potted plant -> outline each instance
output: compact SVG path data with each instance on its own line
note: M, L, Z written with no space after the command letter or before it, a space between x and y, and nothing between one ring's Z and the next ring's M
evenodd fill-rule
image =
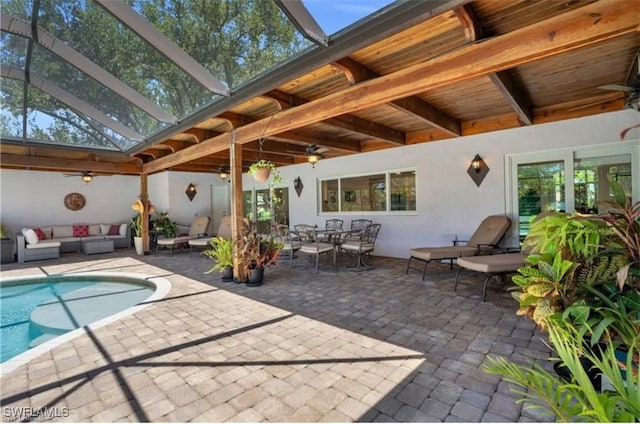
M532 245L534 254L530 257L531 265L520 269L520 275L513 279L518 285L514 296L521 304L518 313L532 318L541 328L546 330L559 360L554 366L557 375L550 374L537 364L522 365L499 359L490 358L486 370L503 376L510 382L527 389L519 392L525 401L532 401L552 411L559 420L587 418L605 422L636 420L640 415L640 405L638 401L640 349L640 203L632 205L619 184L612 180L610 184L615 201L601 202L609 210L603 215L579 215L545 218L532 226L531 237L525 241Z
M212 268L205 272L207 274L217 270L221 272L222 281L227 282L233 281L233 247L231 237L222 237L218 236L212 238L209 243L211 248L204 251L203 254L215 261L215 263Z
M168 217L168 212L157 212L156 217L153 222L152 226L154 230L160 233L167 238L171 238L176 237L177 232L177 228L175 223Z
M277 183L281 182L281 178L279 174L278 170L276 166L273 162L262 159L257 162L252 163L249 168L248 173L250 175L258 182L264 182L268 180L271 174L273 174L273 182Z
M247 229L242 238L238 243L238 257L248 277L246 284L250 286L257 286L262 285L263 281L264 269L277 263L283 244L278 241L273 235L259 235L255 230Z
M154 205L149 201L147 200L146 208L140 197L132 205L132 209L137 212L137 215L132 218L130 223L131 227L131 232L133 236L134 240L134 245L136 249L136 253L139 255L144 255L144 251L142 235L142 214L145 213L150 214L155 213L156 209Z
M142 255L144 254L142 238L142 225L141 223L142 217L140 213L131 218L130 227L131 225L131 232L133 237L135 249L138 255Z

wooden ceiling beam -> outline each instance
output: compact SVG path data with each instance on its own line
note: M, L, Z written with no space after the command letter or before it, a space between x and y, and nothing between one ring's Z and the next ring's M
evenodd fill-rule
M262 150L274 154L301 156L306 155L306 146L298 144L285 142L275 141L271 139L264 140ZM259 151L260 147L258 141L253 141L243 145L243 151Z
M351 115L345 114L346 115L333 117L322 121L323 124L334 126L346 130L394 144L401 145L405 145L405 137L403 132L394 129L368 120ZM278 101L282 106L283 110L285 110L309 103L309 100L300 97L295 95L283 92L279 90L273 90L263 95L272 98Z
M510 76L508 71L499 71L501 72L492 73L488 75L491 80L503 97L510 105L512 109L516 112L521 122L525 125L529 126L533 124L533 108L529 96L525 91L522 86L519 86Z
M195 137L197 143L199 143L204 140L210 138L212 135L209 130L195 127L194 127L187 130L183 131L183 134L187 134L192 136Z
M640 11L635 3L624 0L602 0L551 18L475 44L471 44L451 52L402 69L379 78L363 82L302 105L281 112L271 117L244 126L235 130L235 143L242 144L267 136L305 126L337 116L368 108L432 89L485 76L490 73L512 68L517 66L628 34L635 34L639 32ZM143 172L149 173L198 158L228 148L231 142L231 134L222 134L201 143L143 165Z
M411 115L429 125L438 128L455 136L461 136L460 122L445 113L439 109L426 102L417 96L408 96L410 97L395 100L387 104L398 110ZM349 57L345 57L333 63L333 65L342 70L351 85L368 80L380 77L380 75Z
M96 172L102 172L118 174L140 174L142 171L142 166L129 163L122 163L98 161L69 159L54 158L39 156L27 156L12 154L0 153L0 163L3 165L25 167L35 167L43 169L51 169L67 171L79 171L88 170Z
M501 71L488 74L488 76L503 97L518 115L523 125L533 125L533 108L529 96L524 88L518 85L508 73L508 71ZM471 3L468 3L454 8L455 15L457 16L463 28L466 40L472 42L479 41L488 35L475 11Z

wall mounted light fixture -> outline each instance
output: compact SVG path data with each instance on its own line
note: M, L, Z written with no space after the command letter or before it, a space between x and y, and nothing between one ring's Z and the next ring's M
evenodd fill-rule
M479 187L486 176L489 170L489 168L480 155L476 154L472 160L467 171L468 174L478 187Z
M185 193L191 202L195 196L197 193L196 186L192 183L190 183L185 192Z
M229 171L227 166L225 165L221 165L219 169L219 176L222 180L226 180L229 176Z

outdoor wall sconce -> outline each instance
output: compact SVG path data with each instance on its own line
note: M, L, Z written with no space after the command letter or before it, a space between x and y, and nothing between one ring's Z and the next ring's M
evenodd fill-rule
M476 185L479 187L489 171L489 169L487 165L478 153L472 160L467 171L467 172Z
M303 184L299 176L294 179L294 188L298 196L299 198L303 189Z
M219 170L219 176L223 181L227 179L229 176L229 171L227 166L226 165L222 165Z
M185 192L185 193L191 202L195 196L196 196L197 192L195 185L192 183L190 183Z

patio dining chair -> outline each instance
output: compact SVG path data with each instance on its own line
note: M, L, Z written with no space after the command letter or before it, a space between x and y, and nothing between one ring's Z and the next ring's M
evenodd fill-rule
M337 268L335 245L321 241L317 236L316 228L317 227L305 224L299 224L294 226L295 233L299 240L301 245L300 246L299 253L314 256L315 256L315 272L317 273L319 262L320 254L332 254L333 266Z
M285 252L289 260L289 266L292 267L292 261L296 253L301 247L301 242L296 234L292 233L287 225L279 224L273 224L273 232L275 237L282 245L281 252Z
M504 215L495 215L487 217L483 220L468 241L460 240L455 240L452 246L430 247L411 248L406 273L408 274L410 269L418 270L422 272L422 281L425 278L427 266L431 261L438 260L449 260L452 268L454 261L461 257L475 256L484 253L488 253L497 246L511 225L511 219ZM412 266L412 261L424 262L424 265L422 269ZM459 243L467 243L459 246Z
M357 271L361 271L374 269L374 267L364 262L363 255L369 255L375 249L375 245L381 226L382 225L377 223L368 225L358 240L347 240L342 243L341 250L345 250L355 256L355 260L353 264L347 267Z
M344 221L341 219L327 219L325 222L325 233L318 234L318 236L323 242L331 243L334 239L339 240L339 233L337 238L335 238L336 234L334 232L338 233L342 231Z

